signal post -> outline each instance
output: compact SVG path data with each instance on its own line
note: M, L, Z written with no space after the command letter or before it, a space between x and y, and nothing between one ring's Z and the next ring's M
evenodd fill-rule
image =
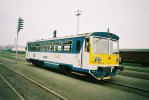
M24 28L23 27L24 20L22 18L21 20L21 16L18 20L17 35L16 42L16 65L17 63L17 59L18 47L18 41L19 31Z

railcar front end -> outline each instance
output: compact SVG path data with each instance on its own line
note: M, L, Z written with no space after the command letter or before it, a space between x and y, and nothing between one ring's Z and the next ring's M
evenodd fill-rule
M116 76L118 70L122 71L123 70L123 66L119 66L120 61L121 63L121 58L119 56L119 37L117 35L110 33L104 32L98 33L100 32L94 32L96 33L92 33L89 38L86 38L85 45L85 52L90 52L88 53L89 59L89 64L90 68L89 73L94 77L99 80L108 79L110 79Z

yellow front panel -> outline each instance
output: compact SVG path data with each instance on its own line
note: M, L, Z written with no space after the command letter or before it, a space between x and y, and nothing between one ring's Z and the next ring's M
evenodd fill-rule
M89 64L93 65L102 66L116 66L117 65L118 67L119 63L115 60L119 57L119 54L94 54L90 53L90 55ZM101 58L101 60L100 61L94 60L97 58Z
M119 54L94 54L92 49L92 45L91 44L92 44L90 40L90 46L89 60L89 64L95 66L119 66L119 62L116 61L117 58L119 58ZM95 61L96 56L97 58L101 58L101 59L100 63L99 61Z

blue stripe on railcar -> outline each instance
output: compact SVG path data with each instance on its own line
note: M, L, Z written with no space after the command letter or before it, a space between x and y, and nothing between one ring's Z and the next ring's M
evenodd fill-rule
M76 71L81 72L89 73L89 69L86 69L75 67L73 65L72 70Z
M89 73L89 69L87 69L79 68L70 64L62 63L50 61L46 61L34 59L31 58L26 60L31 61L32 60L44 62L45 67L49 67L54 69L58 69L60 65L62 65L66 66L70 68L74 71L80 72Z
M48 67L56 69L58 69L60 65L62 65L66 66L70 68L74 71L82 72L89 73L89 69L85 69L79 68L70 64L61 63L49 61L44 61L45 66Z
M109 38L109 34L110 36L110 38L117 40L119 40L119 37L116 35L112 33L102 32L95 32L90 35L92 36L99 36L107 38Z
M72 38L58 39L54 40L50 40L35 42L29 43L29 47L32 45L30 44L35 44L44 43L53 42L51 43L58 42L63 42L69 40L73 41L72 42L72 51L70 52L64 52L62 49L63 43L61 46L61 51L53 51L55 50L49 51L42 51L32 50L32 51L29 49L30 52L40 52L53 53L67 53L71 54L69 53L73 54L77 54L80 53L76 51L76 45L77 41L80 41L80 47L81 49L85 38L86 37L74 37ZM52 46L54 46L53 44Z

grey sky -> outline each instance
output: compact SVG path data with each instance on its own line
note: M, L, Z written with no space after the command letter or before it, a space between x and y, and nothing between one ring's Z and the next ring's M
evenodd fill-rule
M75 35L77 31L76 30L76 23L77 19L75 15L75 11L80 10L82 11L82 15L80 17L80 28L79 32L82 33L90 32L105 31L110 27L110 32L114 33L120 36L120 48L149 48L149 0L0 0L0 45L14 44L15 39L17 30L17 22L19 17L24 18L24 29L20 31L19 36L19 45L26 45L26 42L38 39L46 38L51 38L53 34L52 35L53 30L57 30L59 36Z

